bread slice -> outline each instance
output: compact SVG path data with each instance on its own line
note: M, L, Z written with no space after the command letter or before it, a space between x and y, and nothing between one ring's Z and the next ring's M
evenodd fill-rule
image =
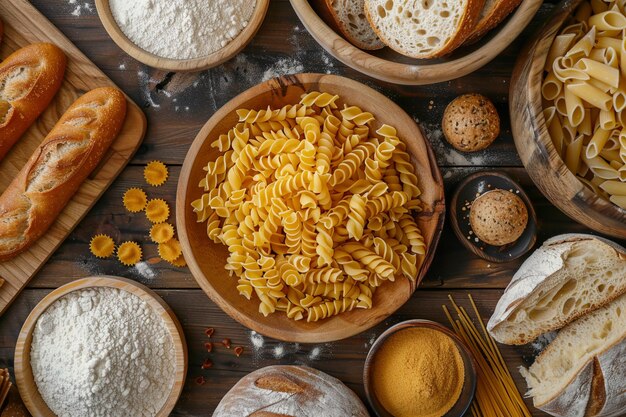
M364 7L365 0L313 0L312 3L316 10L329 25L336 31L344 36L347 40L360 49L369 50L375 50L383 48L386 45L381 41L373 30L365 16Z
M366 16L375 32L386 45L398 52L407 56L417 58L431 58L446 55L461 45L472 32L484 5L485 0L422 0L418 1L406 0L365 0L365 10Z
M544 333L558 329L579 317L605 305L626 292L626 250L613 242L590 235L561 235L547 241L527 259L516 273L498 303L487 328L497 341L507 344L525 344Z
M476 42L488 32L498 25L521 3L521 0L486 0L485 4L481 13L480 18L473 31L468 38L465 43L470 44Z
M561 330L555 339L538 357L535 362L529 369L521 368L521 373L525 378L529 388L528 395L532 396L535 406L552 415L565 417L622 416L626 415L626 294L608 305L581 318Z

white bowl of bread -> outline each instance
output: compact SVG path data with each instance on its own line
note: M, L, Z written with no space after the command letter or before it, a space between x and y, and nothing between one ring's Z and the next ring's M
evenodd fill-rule
M459 0L444 2L428 0L413 3L402 0L291 0L292 5L304 25L321 46L343 63L361 72L384 81L410 85L431 84L461 77L478 69L494 58L516 38L530 21L542 3L540 0Z
M623 416L626 412L626 295L626 249L606 239L584 234L567 234L549 239L524 262L503 294L487 326L490 333L498 342L517 345L531 342L541 335L558 330L558 334L536 359L532 367L520 369L529 386L528 395L532 397L536 407L554 416L572 417L581 416L594 417Z

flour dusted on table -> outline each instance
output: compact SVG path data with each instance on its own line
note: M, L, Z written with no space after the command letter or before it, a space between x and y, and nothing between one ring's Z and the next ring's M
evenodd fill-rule
M53 303L39 318L33 333L31 349L31 365L37 387L47 405L58 417L143 417L154 416L162 407L174 384L175 360L173 341L163 321L147 303L131 293L113 288L97 287L72 292Z
M235 38L247 25L253 13L256 1L250 0L109 0L110 8L114 18L121 29L131 41L141 48L158 56L174 59L191 59L205 56L222 48Z

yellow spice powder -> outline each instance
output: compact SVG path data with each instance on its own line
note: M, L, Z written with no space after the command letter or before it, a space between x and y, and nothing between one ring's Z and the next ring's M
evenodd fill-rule
M395 417L441 417L452 408L458 399L462 390L464 381L464 365L460 352L452 339L442 332L427 328L408 328L397 332L387 339L374 356L372 374L373 390L381 405Z

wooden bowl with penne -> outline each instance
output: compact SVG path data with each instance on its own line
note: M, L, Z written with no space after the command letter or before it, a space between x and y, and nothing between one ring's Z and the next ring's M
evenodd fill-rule
M195 279L211 299L235 320L263 335L290 342L317 343L342 339L367 330L388 317L411 297L431 263L443 225L445 206L443 182L430 145L413 119L388 98L361 83L335 75L301 74L276 78L253 87L231 100L210 118L194 140L181 171L177 190L176 221L184 256Z
M571 218L598 232L620 238L626 238L626 42L621 38L626 26L626 2L611 4L600 1L568 0L561 2L551 19L525 48L515 66L510 89L510 109L512 129L517 149L524 166L537 186L550 201Z

